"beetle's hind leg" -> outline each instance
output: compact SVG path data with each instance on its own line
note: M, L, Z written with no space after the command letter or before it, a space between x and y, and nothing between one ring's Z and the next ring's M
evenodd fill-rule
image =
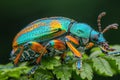
M18 66L17 65L21 56L23 52L24 48L23 46L19 46L21 47L16 47L12 50L11 55L11 57L15 56L15 58L13 60L12 58L14 66Z
M47 53L46 47L45 47L41 44L40 43L31 41L32 42L26 42L28 43L24 44L24 48L25 50L30 49L34 51L35 52L34 58L36 58L35 56L38 55L39 55L36 60L35 62L35 66L28 72L28 76L29 75L33 74L38 67L42 57L45 53ZM37 55L37 53L38 53L38 54ZM30 57L31 57L31 56L30 55ZM32 57L33 57L33 56L32 55ZM34 60L35 60L36 59L34 59Z
M33 57L31 58L35 60L36 57L34 56L39 55L42 57L41 55L45 54L46 52L47 54L47 51L45 47L39 43L37 42L29 41L31 42L28 42L21 46L15 47L13 49L11 53L11 57L14 57L10 59L13 60L15 67L17 65L19 61L31 60L30 59L31 57ZM38 61L38 58L36 62L35 64L36 64L31 70L28 74L30 75L31 74L35 72L35 71L38 67L38 65L40 61ZM25 55L25 52L28 51L28 49L32 49L30 50L35 52L35 55L33 56L30 55L34 55L28 52L27 53L27 55ZM38 53L40 54L37 54Z

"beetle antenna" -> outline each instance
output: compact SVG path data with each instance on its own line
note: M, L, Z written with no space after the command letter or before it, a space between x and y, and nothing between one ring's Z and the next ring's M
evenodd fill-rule
M110 29L118 29L118 26L120 26L116 23L109 25L101 32L104 33Z
M98 25L99 32L102 32L101 25L101 18L106 15L106 12L103 12L99 14L98 17L97 21Z

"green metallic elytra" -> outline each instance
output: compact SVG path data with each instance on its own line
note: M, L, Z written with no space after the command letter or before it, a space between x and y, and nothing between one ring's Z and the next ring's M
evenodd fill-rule
M68 28L69 25L72 20L67 18L61 17L52 17L50 18L46 18L35 21L30 24L25 28L26 30L26 28L31 27L30 30L26 31L25 33L23 32L24 33L19 35L21 36L18 36L16 40L13 40L17 42L17 45L23 44L29 41L35 41L44 42L46 40L52 39L59 36L60 35L56 33L62 30L65 30L63 31L67 32ZM56 24L60 26L56 26L52 27L51 25L52 21L54 25L54 21L55 21L59 22ZM35 25L37 25L37 27L32 29L31 31L31 28ZM23 31L25 29L22 30L20 31ZM14 45L14 42L13 43Z

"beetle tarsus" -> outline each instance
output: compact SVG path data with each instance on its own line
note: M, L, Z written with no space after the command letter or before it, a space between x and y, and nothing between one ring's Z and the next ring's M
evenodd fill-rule
M36 70L38 69L39 65L35 65L27 74L28 77L35 73Z
M78 61L76 62L76 66L78 70L80 70L82 66L82 62L81 58L78 58Z

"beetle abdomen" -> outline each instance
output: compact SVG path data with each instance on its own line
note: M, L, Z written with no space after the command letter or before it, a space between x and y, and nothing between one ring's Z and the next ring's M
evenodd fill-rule
M15 46L23 44L30 41L36 41L43 42L43 41L51 39L62 35L66 33L68 29L68 27L70 23L72 20L68 18L60 17L49 17L51 18L46 18L40 19L36 21L33 22L19 32L14 39L13 44L13 46Z

